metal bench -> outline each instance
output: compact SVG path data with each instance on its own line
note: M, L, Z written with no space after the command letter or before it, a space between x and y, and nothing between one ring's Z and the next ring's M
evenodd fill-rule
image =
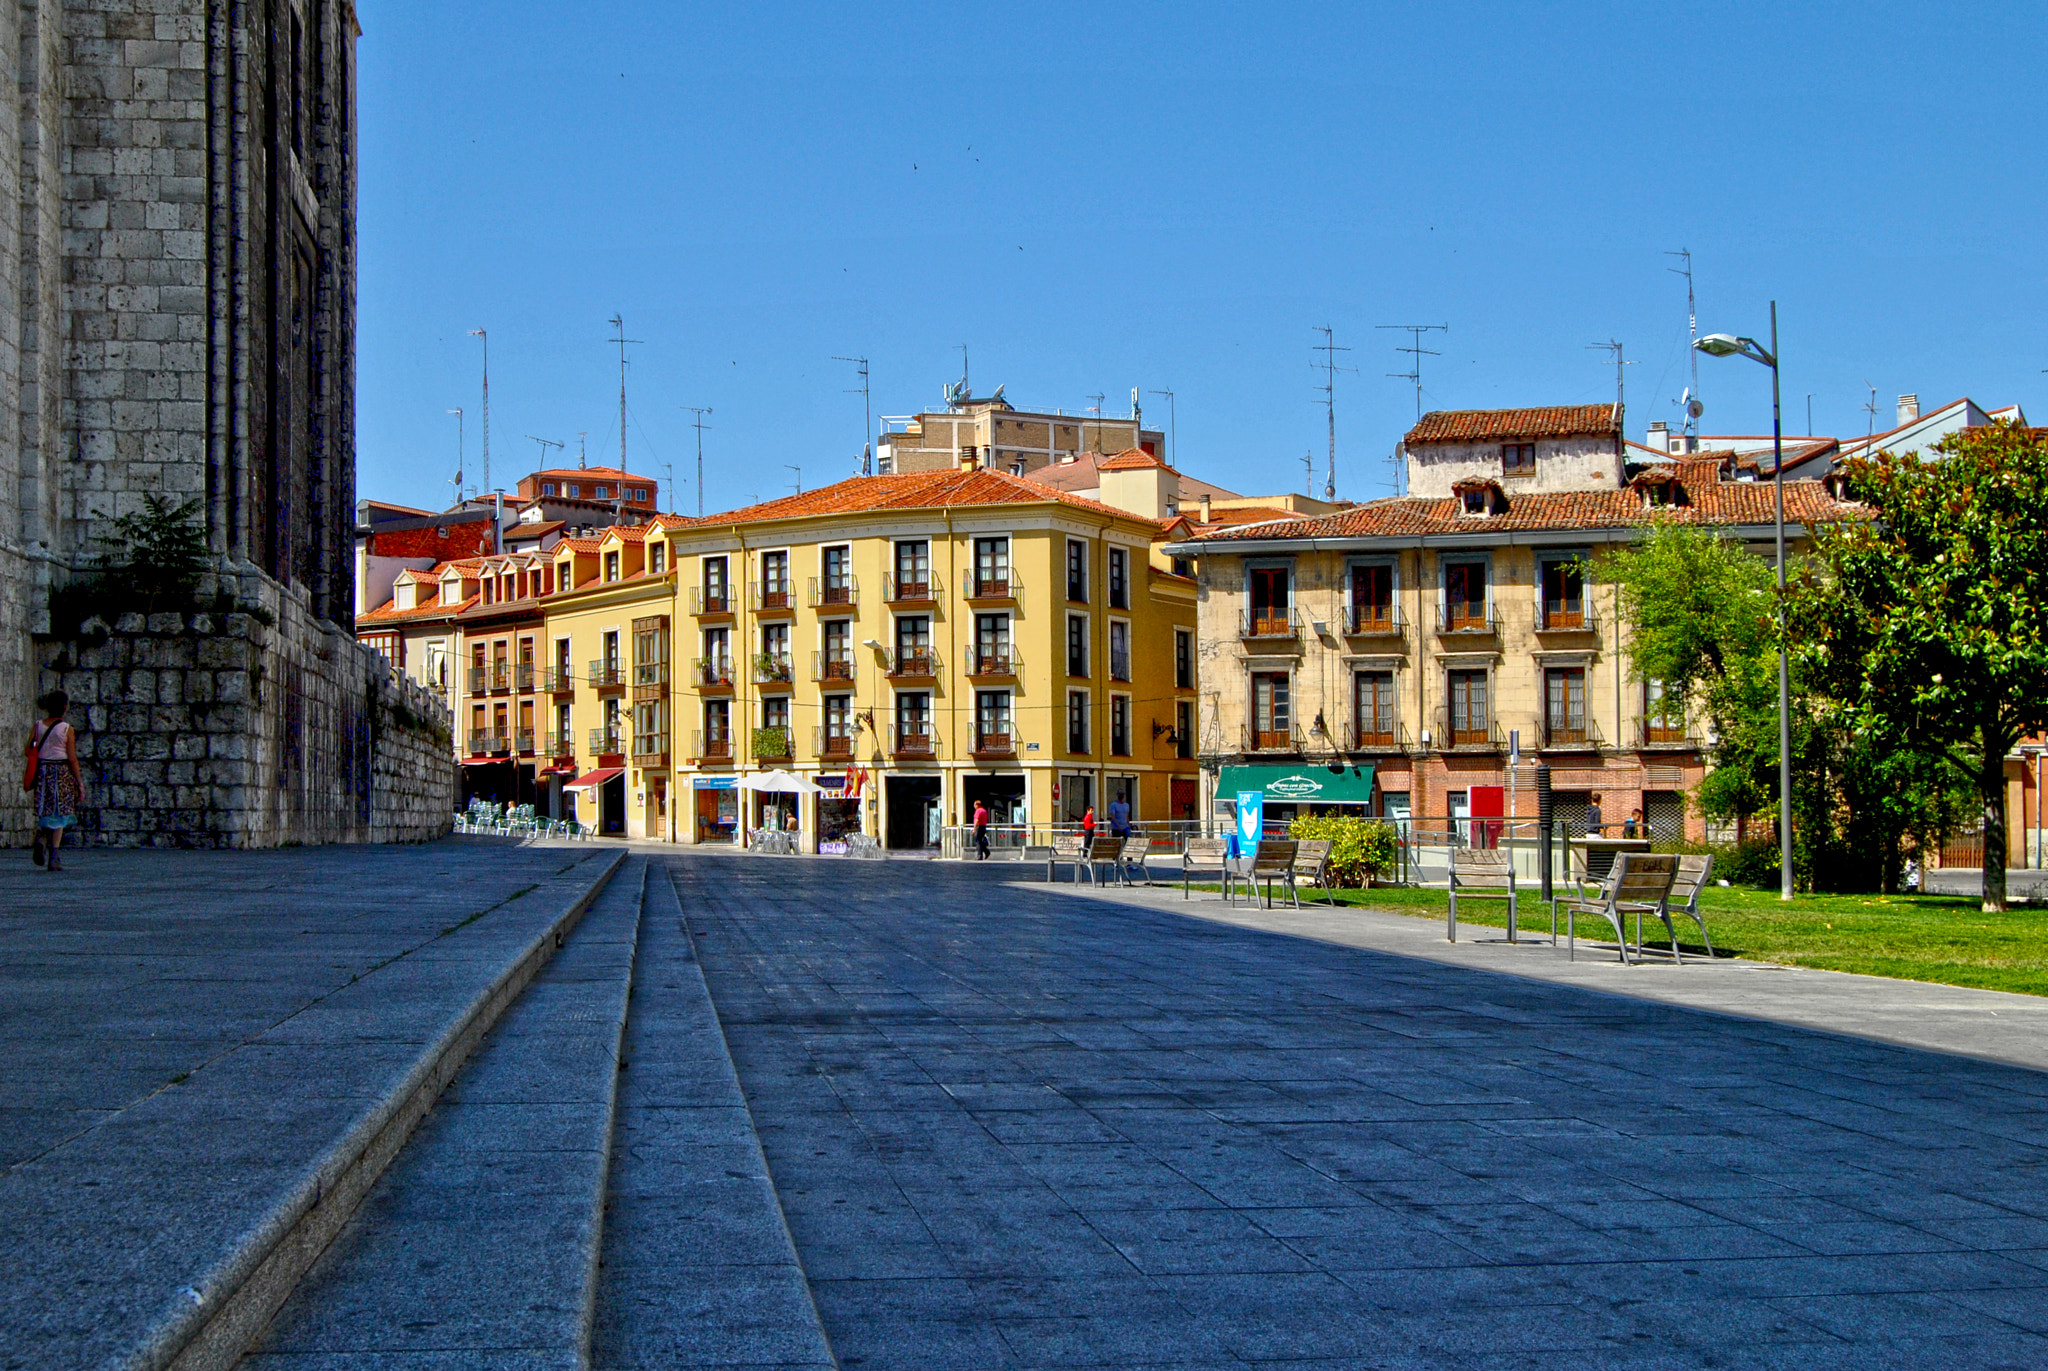
M1131 874L1135 870L1140 881L1149 886L1152 882L1146 863L1149 856L1151 843L1149 837L1139 834L1131 834L1123 839L1117 863L1119 878L1131 884Z
M1679 859L1676 855L1624 852L1616 855L1612 872L1598 897L1565 901L1569 956L1575 960L1575 918L1580 911L1603 918L1615 931L1621 961L1625 964L1640 960L1641 919L1644 912L1654 912L1668 924L1668 904L1678 872ZM1637 932L1636 958L1631 959L1625 924L1625 915L1635 915Z
M1511 854L1499 849L1459 849L1452 852L1449 877L1449 908L1447 920L1447 940L1456 943L1459 900L1485 899L1506 901L1508 916L1508 942L1517 941L1518 892Z
M1329 888L1329 856L1334 844L1331 840L1299 840L1294 865L1295 884L1323 890L1325 902L1332 904L1337 903Z
M1191 874L1197 868L1205 870L1214 869L1220 872L1224 890L1224 898L1228 899L1233 874L1228 865L1228 845L1226 840L1210 838L1190 838L1181 854L1184 899L1190 898Z
M1080 868L1084 855L1084 836L1077 832L1069 834L1055 834L1047 861L1047 883L1054 883L1057 878L1057 867L1063 862L1074 864L1076 868L1075 875L1076 884L1081 880Z
M1120 864L1127 839L1107 834L1099 834L1088 842L1086 851L1080 857L1077 869L1077 882L1081 872L1086 872L1089 882L1097 884L1101 883L1095 868L1105 865L1109 866L1113 878L1122 879Z
M1255 898L1263 882L1267 908L1272 908L1273 885L1284 882L1289 897L1296 908L1301 907L1295 881L1295 864L1299 843L1289 839L1261 839L1250 863L1249 882Z

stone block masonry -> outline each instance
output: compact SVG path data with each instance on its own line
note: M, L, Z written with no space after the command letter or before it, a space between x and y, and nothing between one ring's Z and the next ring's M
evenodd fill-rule
M41 641L41 689L62 687L70 696L88 794L78 831L87 844L139 847L249 848L312 843L422 841L448 832L457 794L448 709L435 695L391 671L384 659L333 625L314 617L298 595L252 572L242 579L244 596L262 613L125 615L109 626L92 620L78 638Z

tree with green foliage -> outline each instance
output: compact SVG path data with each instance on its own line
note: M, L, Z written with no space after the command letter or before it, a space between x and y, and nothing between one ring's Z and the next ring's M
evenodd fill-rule
M1884 453L1844 464L1848 493L1870 506L1874 519L1837 525L1820 536L1813 574L1791 591L1789 631L1802 665L1829 681L1856 727L1903 750L1946 757L1969 775L1981 807L1984 845L1983 909L1993 913L2006 909L2006 756L2022 737L2048 729L2048 433L2001 422L1949 436L1926 455Z

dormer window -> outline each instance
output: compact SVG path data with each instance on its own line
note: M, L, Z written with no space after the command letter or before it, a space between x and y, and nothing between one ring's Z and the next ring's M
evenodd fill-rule
M1490 493L1482 488L1463 492L1463 509L1466 514L1475 515L1483 515L1489 513Z
M1536 470L1536 443L1508 443L1501 446L1502 470L1504 476L1523 476L1534 475Z
M608 582L617 582L620 578L620 553L616 551L609 551L604 554L604 580Z
M1497 482L1491 480L1469 479L1458 482L1452 489L1459 500L1461 512L1469 516L1487 516L1506 512L1506 502L1504 494Z

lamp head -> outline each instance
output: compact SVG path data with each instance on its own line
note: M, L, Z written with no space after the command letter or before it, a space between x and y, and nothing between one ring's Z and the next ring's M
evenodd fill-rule
M872 638L863 641L862 646L871 649L880 649L883 645L879 640Z
M1698 350L1717 357L1722 357L1741 354L1745 351L1744 341L1731 335L1717 333L1704 336L1695 341L1694 347Z

